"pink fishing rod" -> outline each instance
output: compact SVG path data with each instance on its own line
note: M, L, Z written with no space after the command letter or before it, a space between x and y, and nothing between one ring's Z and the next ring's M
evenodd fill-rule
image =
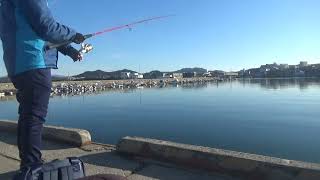
M166 16L160 16L147 19L146 19L139 21L128 24L115 27L107 29L104 30L99 32L93 33L91 37L94 36L99 35L110 32L117 30L129 28L135 25L143 23L150 21L162 19L167 18L172 16L173 15L170 15Z
M138 21L123 25L110 28L97 32L90 34L85 35L85 39L87 39L91 38L95 36L101 35L107 33L118 30L130 28L136 25L151 21L163 19L173 16L174 15L169 15L165 16L162 16L154 17ZM65 45L73 43L71 42L73 41L69 41L59 44L53 44L48 46L47 49L51 49L60 47Z

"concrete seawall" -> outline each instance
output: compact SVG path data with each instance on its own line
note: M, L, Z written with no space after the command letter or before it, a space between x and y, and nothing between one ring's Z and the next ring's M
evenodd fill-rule
M89 132L85 130L79 129L75 129L59 127L51 126L45 126L43 132L43 138L50 140L61 142L77 146L81 146L86 145L91 143L91 136ZM0 120L0 131L5 131L9 132L16 133L17 129L17 122L13 121L4 120Z
M179 167L183 167L188 171L193 172L197 169L204 173L218 174L224 176L233 177L230 179L243 180L320 180L320 164L309 163L289 160L265 156L225 150L177 143L152 139L135 137L123 137L117 145L116 150L119 155L138 157L148 161L148 159L152 160L159 161ZM43 136L46 139L53 140L65 144L69 144L84 148L86 151L90 149L97 150L105 149L105 147L100 147L95 143L91 144L91 137L89 131L78 129L71 129L59 127L45 126ZM17 122L12 121L0 120L0 132L11 132L15 133L17 128ZM49 153L64 153L68 154L68 151L79 151L82 149L72 149L66 150L53 151ZM97 156L99 160L105 155L101 154ZM91 162L95 164L99 161L96 160ZM108 161L111 159L102 159ZM11 151L6 153L11 154Z
M320 180L320 164L307 163L264 156L231 151L183 144L165 141L135 137L126 137L121 140L117 146L117 151L122 154L137 156L173 163L193 168L200 168L212 172L216 172L231 175L242 179L255 180L306 180Z

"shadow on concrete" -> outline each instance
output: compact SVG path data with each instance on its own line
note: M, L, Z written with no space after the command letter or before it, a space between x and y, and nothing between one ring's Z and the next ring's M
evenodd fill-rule
M0 179L3 180L12 180L13 177L16 173L16 171L13 171L11 172L0 174Z
M43 150L54 150L67 149L74 148L77 146L73 146L71 145L58 143L46 140L45 138L43 141L42 151Z
M43 141L43 145L42 150L54 150L65 149L74 148L75 146L65 144L57 143L44 139ZM17 146L17 138L15 133L5 132L0 132L0 141L10 145Z
M106 167L124 170L132 171L138 167L139 165L139 163L135 161L132 161L128 159L122 157L117 154L118 153L112 152L106 152L102 153L95 154L85 155L79 158L85 163L97 166Z
M226 176L211 174L206 173L206 172L190 170L183 168L179 168L175 166L171 166L155 164L150 162L138 162L127 157L123 157L114 152L104 152L100 153L87 155L80 157L86 165L87 173L95 174L99 173L114 174L130 176L129 180L130 179L160 179L173 180L177 179L200 180L233 180L235 179ZM7 173L0 174L0 180L11 180L16 172L12 171Z
M148 163L142 161L138 162L134 160L129 157L123 157L114 152L106 152L102 153L87 155L80 157L86 164L111 168L119 169L125 171L131 171L130 177L133 179L150 179L148 178L157 179L164 179L171 180L180 179L197 180L201 179L202 180L234 180L233 178L219 174L211 173L210 174L204 171L198 170L193 170L184 168L180 168L176 166L172 166Z

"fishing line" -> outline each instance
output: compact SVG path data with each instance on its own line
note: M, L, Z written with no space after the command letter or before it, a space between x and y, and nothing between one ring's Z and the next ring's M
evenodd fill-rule
M104 31L98 31L100 32L93 33L91 37L94 36L99 35L110 32L117 30L128 28L130 29L131 27L132 26L143 23L150 21L162 19L167 18L172 16L174 15L169 15L167 16L160 16L147 19L146 19L139 21L128 24L115 27L103 30Z
M86 40L87 39L92 38L92 37L100 35L114 31L120 30L123 29L131 29L131 27L136 25L151 21L163 19L168 18L174 16L172 15L169 15L165 16L159 16L146 19L145 19L127 24L113 27L100 31L90 34L88 34L84 36ZM67 45L72 43L72 41L68 41L63 43L57 44L52 44L48 45L46 49L48 50L50 49L57 48L62 46ZM90 47L87 45L86 46L88 47L84 47L83 45L82 49L79 50L82 51L85 53L86 53L92 49L91 44ZM87 50L86 48L88 48L88 51Z

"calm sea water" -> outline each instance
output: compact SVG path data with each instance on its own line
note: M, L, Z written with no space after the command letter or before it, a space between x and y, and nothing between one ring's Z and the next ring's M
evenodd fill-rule
M115 144L122 136L141 136L185 143L273 156L290 159L307 161L320 163L320 81L310 79L306 80L300 79L292 80L284 79L268 80L235 81L227 83L187 86L147 89L128 91L106 92L102 94L70 97L55 97L50 100L50 107L47 124L87 129L91 132L94 140L99 142ZM16 111L17 105L16 101L0 101L0 119L17 119Z

